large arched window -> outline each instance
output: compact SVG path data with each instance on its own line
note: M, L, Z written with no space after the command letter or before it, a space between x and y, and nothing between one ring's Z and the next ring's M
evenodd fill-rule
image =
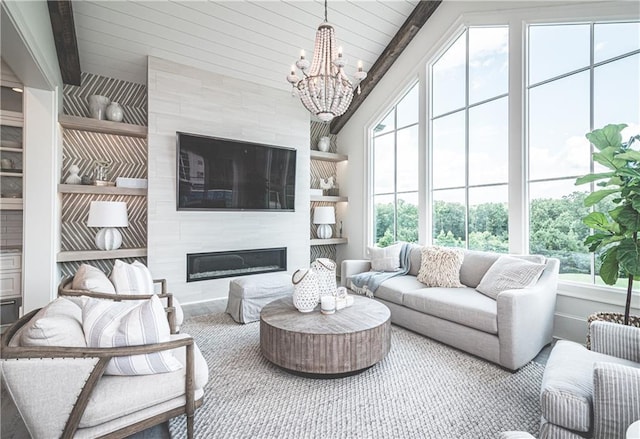
M381 121L373 128L373 167L374 235L374 243L382 247L386 246L396 241L418 242L418 139L419 87L416 83Z
M503 252L508 252L508 79L509 75L508 42L508 26L494 27L472 27L465 30L442 54L431 66L430 120L431 176L431 211L433 244Z

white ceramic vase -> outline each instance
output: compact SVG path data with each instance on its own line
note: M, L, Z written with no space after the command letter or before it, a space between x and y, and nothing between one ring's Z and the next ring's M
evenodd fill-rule
M122 122L123 118L123 110L121 106L116 102L111 102L106 109L106 116L108 120L118 122Z
M326 136L322 136L324 137L321 137L318 143L318 149L323 152L328 152L330 148L330 138Z
M106 108L110 101L107 97L99 95L90 95L88 99L90 114L92 118L102 120L106 120Z

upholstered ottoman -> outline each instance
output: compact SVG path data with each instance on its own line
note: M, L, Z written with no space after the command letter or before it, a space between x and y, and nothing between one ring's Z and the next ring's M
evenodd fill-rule
M263 307L270 302L283 297L289 296L293 294L293 286L290 274L279 272L277 273L272 273L248 276L235 279L230 282L227 307L226 312L230 314L235 321L239 323L248 323L260 320L260 313Z

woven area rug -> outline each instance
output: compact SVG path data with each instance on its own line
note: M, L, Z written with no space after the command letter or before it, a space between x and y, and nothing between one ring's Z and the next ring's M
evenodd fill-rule
M490 363L396 326L392 327L392 349L383 361L358 375L337 379L310 379L292 375L271 364L261 356L259 344L259 323L238 325L225 313L190 318L180 330L194 337L209 365L210 375L203 406L196 412L195 438L470 438L495 438L500 431L521 430L537 434L540 417L539 392L544 367L533 361L513 374ZM173 439L186 438L186 421L183 415L169 423Z

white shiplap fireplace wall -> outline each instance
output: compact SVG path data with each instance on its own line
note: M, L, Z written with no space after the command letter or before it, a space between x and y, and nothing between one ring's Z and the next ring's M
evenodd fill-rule
M264 248L287 247L288 273L309 265L309 135L309 113L287 92L155 58L148 57L148 109L149 123L148 146L148 264L155 278L167 278L169 289L184 303L195 302L227 297L229 278L186 283L186 253L193 253ZM295 212L176 211L176 131L296 148L297 155Z

